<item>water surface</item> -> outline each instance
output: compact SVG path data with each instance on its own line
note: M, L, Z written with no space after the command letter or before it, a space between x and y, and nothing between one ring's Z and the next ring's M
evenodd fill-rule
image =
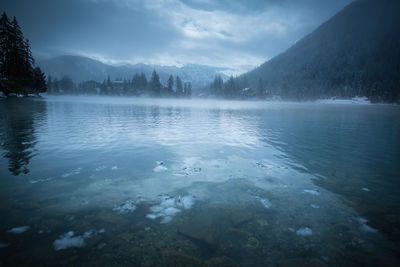
M0 173L0 263L7 265L119 265L165 266L188 265L297 266L302 265L394 266L399 263L400 231L400 107L388 105L349 105L203 100L174 100L92 97L51 97L42 99L0 99L0 139L1 144Z

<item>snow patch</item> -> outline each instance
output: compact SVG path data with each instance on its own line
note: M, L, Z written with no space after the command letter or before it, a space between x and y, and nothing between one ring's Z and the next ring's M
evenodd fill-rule
M110 169L113 170L117 170L119 168L116 166L114 166Z
M365 187L361 188L361 190L365 191L366 192L370 192L370 189Z
M320 206L313 204L311 204L311 207L315 209L321 208L320 207Z
M15 227L7 231L10 233L16 234L20 234L25 232L30 229L30 226L22 226L18 227Z
M363 97L356 96L351 99L340 99L336 97L333 97L329 99L321 99L316 101L316 103L327 104L367 104L371 104L370 100L366 97L365 96Z

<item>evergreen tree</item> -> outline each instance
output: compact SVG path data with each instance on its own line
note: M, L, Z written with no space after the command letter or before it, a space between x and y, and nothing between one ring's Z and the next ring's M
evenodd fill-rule
M156 96L160 96L161 90L161 84L159 76L156 72L157 71L153 70L151 79L150 84L150 94Z
M35 67L34 71L33 72L34 76L33 83L32 87L33 87L35 93L37 94L42 93L47 91L46 77L39 67Z
M178 75L176 78L175 85L176 83L176 95L178 96L182 96L183 94L183 88L182 81Z
M40 69L34 69L34 60L31 51L29 41L23 37L23 34L16 18L13 18L12 22L10 22L5 12L0 19L0 89L5 95L9 95L11 93L20 94L39 93L45 91L47 87L44 74L43 74Z
M188 82L184 84L184 95L187 97L191 97L192 91L192 86L190 82Z
M173 92L174 80L172 75L170 75L168 80L167 83L167 90L169 94L172 94Z

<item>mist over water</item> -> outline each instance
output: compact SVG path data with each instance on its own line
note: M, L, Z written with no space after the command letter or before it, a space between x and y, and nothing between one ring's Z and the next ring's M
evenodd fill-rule
M247 266L312 264L389 265L398 263L400 236L397 229L400 221L400 193L398 176L400 172L400 108L392 105L347 105L253 101L184 100L108 97L48 97L41 99L5 99L0 102L0 139L1 144L0 175L0 254L8 258L3 262L18 264L22 258L29 264L37 264L44 255L48 265L61 262L65 264L152 265L205 265L238 264Z

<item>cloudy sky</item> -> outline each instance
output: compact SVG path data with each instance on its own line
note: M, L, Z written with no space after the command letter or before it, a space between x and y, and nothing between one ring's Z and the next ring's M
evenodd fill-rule
M34 56L39 59L68 54L87 56L110 64L140 63L170 65L198 64L230 68L234 73L240 73L248 70L284 51L299 39L309 33L353 0L150 0L146 1L132 0L0 0L0 9L10 16L16 16L25 34L31 41Z

